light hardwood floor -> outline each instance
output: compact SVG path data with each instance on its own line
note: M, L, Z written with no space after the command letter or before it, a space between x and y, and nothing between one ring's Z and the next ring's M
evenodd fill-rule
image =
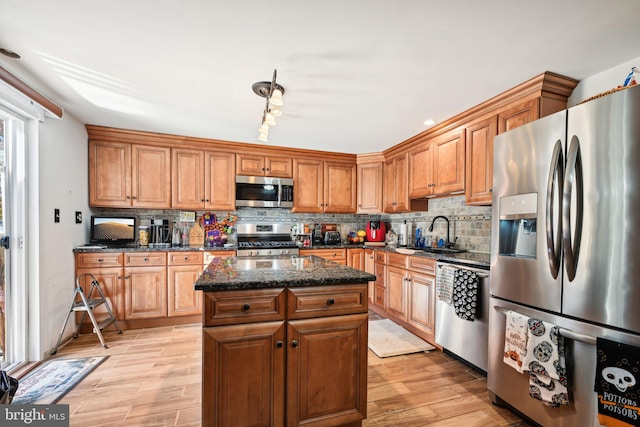
M82 335L60 349L55 358L108 355L108 359L58 402L70 405L70 426L201 426L201 325L182 326L124 331L122 335L105 331L104 335L109 348L104 350L94 334ZM381 359L369 350L368 393L368 418L363 423L364 427L397 426L529 426L510 410L490 404L487 394L485 378L449 356L437 351Z

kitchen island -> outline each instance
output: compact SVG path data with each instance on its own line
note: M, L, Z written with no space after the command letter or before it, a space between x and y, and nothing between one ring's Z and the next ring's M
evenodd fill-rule
M366 416L367 390L367 283L376 279L374 275L313 256L252 257L215 258L194 284L195 289L203 291L203 351L202 412L203 426L233 426L258 425L281 426L359 426Z

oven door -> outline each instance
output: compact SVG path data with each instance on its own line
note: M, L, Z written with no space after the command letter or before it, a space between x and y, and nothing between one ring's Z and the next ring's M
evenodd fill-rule
M288 208L293 207L293 180L285 178L262 177L254 176L236 176L236 206L261 207L279 207Z

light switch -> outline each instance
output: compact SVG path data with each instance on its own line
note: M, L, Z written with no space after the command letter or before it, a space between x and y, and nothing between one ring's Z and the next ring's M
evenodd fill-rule
M82 223L82 212L78 211L76 211L75 214L75 222L78 224Z
M59 223L60 221L60 210L56 208L55 210L54 208L54 223Z

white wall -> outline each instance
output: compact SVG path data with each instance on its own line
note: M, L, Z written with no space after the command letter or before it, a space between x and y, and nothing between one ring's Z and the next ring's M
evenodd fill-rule
M640 56L615 66L602 72L584 79L579 83L572 93L568 100L568 106L570 107L578 104L584 100L615 88L622 85L632 66L640 67Z
M88 136L84 125L66 112L61 119L48 118L40 125L39 162L39 267L39 349L35 350L41 359L47 357L54 346L69 308L74 288L74 265L73 248L88 242L90 213L88 203ZM64 335L70 335L76 325L72 317ZM83 223L75 224L75 211L81 211L83 215ZM54 208L60 209L60 223L54 223Z

